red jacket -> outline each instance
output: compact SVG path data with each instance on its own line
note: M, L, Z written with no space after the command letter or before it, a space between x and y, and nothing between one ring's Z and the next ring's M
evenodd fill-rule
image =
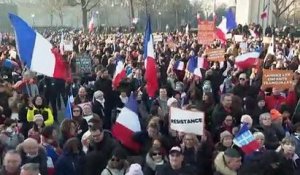
M296 93L294 91L290 91L288 94L288 96L286 98L282 96L276 96L272 95L270 96L266 96L265 99L266 105L269 110L274 109L280 110L281 106L281 105L285 104L289 106L293 106L295 105L297 100L296 99Z

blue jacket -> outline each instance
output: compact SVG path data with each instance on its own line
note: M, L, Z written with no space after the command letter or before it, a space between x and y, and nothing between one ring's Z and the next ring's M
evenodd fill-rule
M73 153L68 152L64 152L58 159L55 165L55 167L56 175L83 175L84 169L84 153L75 154Z

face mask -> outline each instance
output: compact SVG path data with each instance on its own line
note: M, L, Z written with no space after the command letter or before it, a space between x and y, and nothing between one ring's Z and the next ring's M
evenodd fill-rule
M38 156L38 153L34 155L29 154L25 155L29 158L34 158Z

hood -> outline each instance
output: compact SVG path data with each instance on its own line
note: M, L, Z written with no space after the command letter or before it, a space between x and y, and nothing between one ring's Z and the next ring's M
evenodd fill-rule
M225 164L223 157L224 156L224 152L220 152L215 159L214 162L215 167L216 171L224 175L237 175L237 172L234 171L229 169Z

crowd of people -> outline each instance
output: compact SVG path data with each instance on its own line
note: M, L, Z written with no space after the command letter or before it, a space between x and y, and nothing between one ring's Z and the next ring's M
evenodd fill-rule
M1 175L122 175L234 175L292 175L300 174L300 113L298 109L300 93L300 41L287 34L279 34L283 29L278 28L273 30L269 26L264 33L259 25L240 26L232 33L243 35L243 39L247 44L247 48L240 49L240 43L229 38L226 43L216 40L208 46L199 44L196 34L183 32L161 33L163 39L154 44L159 89L155 98L151 98L147 95L143 51L143 34L134 33L128 34L119 33L111 34L88 34L78 31L64 31L64 39L72 42L73 50L62 53L65 64L70 74L66 80L56 79L26 70L17 54L15 36L11 34L2 34L0 53L1 62L0 97L0 152L2 160ZM141 145L141 150L132 150L123 145L112 135L111 130L120 112L127 102L131 93L135 94L138 105L138 114L142 130L134 134L132 139ZM171 107L205 112L205 125L204 134L200 136L194 134L175 131L169 127L169 111ZM263 69L293 70L293 85L288 89L262 87ZM232 140L245 123L259 144L259 148L250 154L245 154ZM238 55L255 50L260 52L259 63L246 69L235 66L235 59ZM118 59L125 61L126 76L116 89L111 86ZM224 62L210 62L205 51L209 48L225 48ZM87 54L92 62L90 72L78 72L77 55ZM189 59L195 56L204 63L200 68L202 76L187 72ZM62 34L54 31L49 31L43 33L55 47L59 48ZM263 36L275 36L275 50L273 54L268 53L268 44L263 43ZM70 93L75 97L72 106L72 118L65 118L64 113ZM184 69L177 69L175 64L178 60L184 63ZM91 106L80 105L91 102ZM255 36L251 34L250 29L255 32Z

